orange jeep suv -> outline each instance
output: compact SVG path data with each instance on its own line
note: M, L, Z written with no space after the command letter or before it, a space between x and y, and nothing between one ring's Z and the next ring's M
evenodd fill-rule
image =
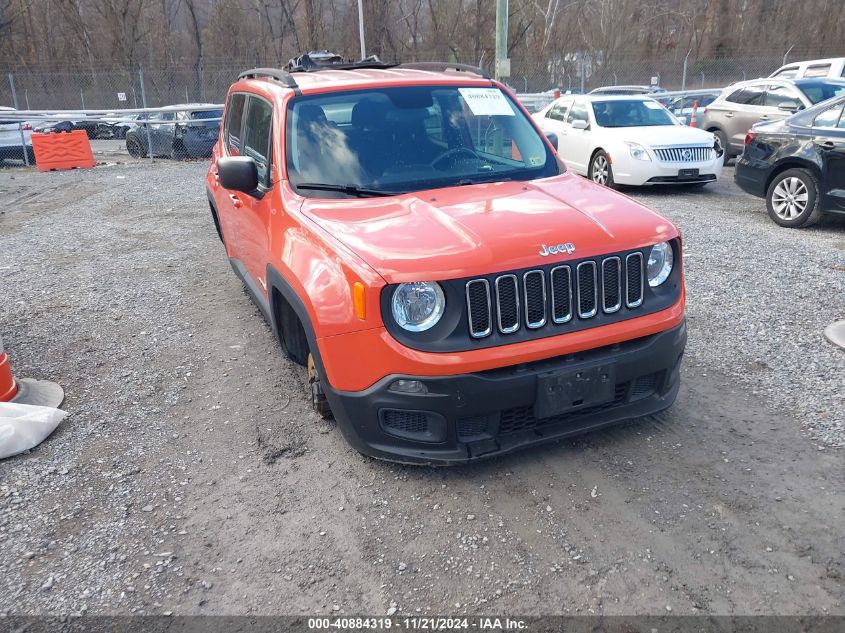
M284 70L256 69L244 72L228 91L223 124L206 181L212 216L232 266L292 360L307 366L314 407L323 415L333 415L349 443L364 454L401 462L439 464L462 463L569 436L667 408L679 390L679 367L686 341L680 234L669 221L639 203L568 171L551 144L507 88L475 68L454 64L384 64L373 58L355 64L311 54L292 60Z

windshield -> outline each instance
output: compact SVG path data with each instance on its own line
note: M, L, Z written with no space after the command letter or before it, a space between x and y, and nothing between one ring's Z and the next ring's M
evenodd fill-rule
M831 98L845 94L845 82L802 82L799 87L814 105Z
M326 94L296 98L291 101L287 117L287 163L289 179L302 195L321 197L360 195L364 189L370 196L380 192L399 193L440 187L506 180L528 180L558 174L558 165L550 149L530 122L506 94L496 88L427 86L412 86Z
M675 125L675 121L666 109L654 100L633 99L629 100L619 100L597 101L591 102L597 125L608 128Z

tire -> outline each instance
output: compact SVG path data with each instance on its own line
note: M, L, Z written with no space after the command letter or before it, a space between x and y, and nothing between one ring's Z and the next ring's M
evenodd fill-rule
M184 144L181 140L174 140L171 153L171 160L185 160L190 158L188 151Z
M723 165L727 165L729 161L733 156L730 154L727 136L723 131L715 128L712 132L718 139L723 149Z
M285 305L281 312L281 334L283 350L289 359L300 365L307 366L310 351L304 329L299 320L296 314L290 306Z
M615 188L611 163L606 153L602 150L598 150L591 158L588 174L590 179L594 182L604 185L611 188Z
M126 137L126 144L127 150L130 156L134 158L143 158L146 154L143 147L140 142L137 138L133 136Z
M819 203L819 190L818 179L811 171L801 168L793 168L782 172L772 181L768 188L766 196L766 203L769 216L778 225L789 228L802 228L811 226L819 220L822 214Z
M322 387L322 383L314 361L313 356L309 353L307 360L308 383L311 397L311 405L313 410L323 419L332 418L332 412L324 391Z

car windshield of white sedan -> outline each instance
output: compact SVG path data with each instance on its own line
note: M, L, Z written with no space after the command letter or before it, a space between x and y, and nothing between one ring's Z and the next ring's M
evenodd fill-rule
M303 96L292 100L288 110L286 139L288 178L300 194L311 197L378 196L442 187L508 180L527 180L559 174L558 164L547 144L524 114L507 95L497 88L444 86L409 86Z
M601 127L611 128L676 125L675 121L666 109L655 101L638 99L620 100L597 101L591 102L597 125Z

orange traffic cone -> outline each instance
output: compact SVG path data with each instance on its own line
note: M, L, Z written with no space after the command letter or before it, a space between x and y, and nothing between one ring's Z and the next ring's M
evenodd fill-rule
M694 128L697 127L697 120L698 100L695 100L693 104L692 112L691 114L689 126Z
M64 400L64 390L57 384L49 381L26 379L15 380L8 357L3 346L2 339L0 339L0 402L13 402L17 404L26 404L58 408Z

